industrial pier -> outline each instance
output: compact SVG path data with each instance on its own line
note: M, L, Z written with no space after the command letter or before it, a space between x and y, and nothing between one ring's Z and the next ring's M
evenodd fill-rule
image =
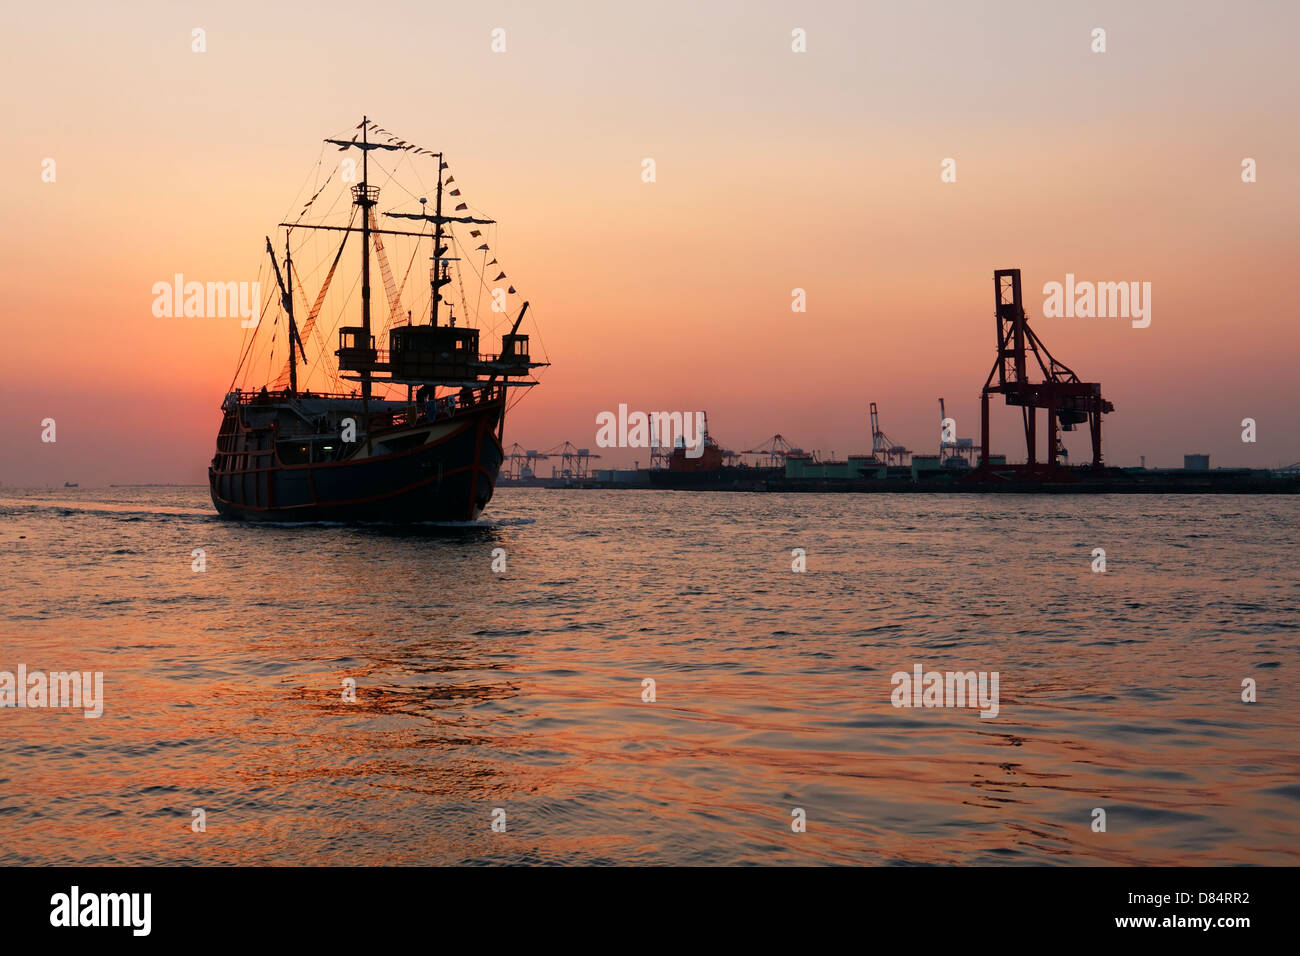
M1102 452L1102 417L1115 409L1103 396L1100 382L1083 381L1072 369L1054 357L1030 325L1024 310L1020 269L994 271L996 359L981 389L981 441L956 437L939 398L940 436L937 455L916 454L881 430L878 406L870 402L872 453L825 461L790 444L779 433L753 449L738 453L722 449L705 429L703 454L688 458L683 447L651 450L649 469L591 470L591 451L567 443L545 452L525 451L516 444L504 460L501 487L640 488L764 492L860 493L1213 494L1300 494L1300 462L1280 469L1210 469L1208 454L1186 455L1183 469L1116 468L1105 465ZM1027 460L1008 464L1006 455L989 453L991 404L999 394L1007 406L1021 409ZM1082 465L1070 465L1060 434L1087 425L1092 460ZM538 477L536 462L553 456L561 461L550 478ZM1039 455L1038 410L1046 411L1045 454Z

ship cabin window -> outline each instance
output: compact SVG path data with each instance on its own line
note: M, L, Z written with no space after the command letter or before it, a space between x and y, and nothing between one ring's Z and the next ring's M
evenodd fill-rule
M453 376L459 377L466 374L465 365L477 361L479 330L471 328L422 325L411 325L391 329L389 335L389 355L390 365L395 377L417 380Z
M461 355L465 354L476 355L478 346L478 330L470 328L453 328L445 326L406 326L390 330L390 351L412 353L418 352L452 354Z
M355 350L374 349L374 336L366 337L364 329L359 327L344 327L339 329L339 349Z
M477 360L478 355L478 330L467 328L446 329L446 334L442 344L444 349L450 349L450 354L445 356L455 361Z
M339 329L339 347L336 353L339 359L339 367L341 371L359 371L372 368L377 358L373 335L366 335L365 329L358 327L344 327Z
M529 361L529 335L511 334L504 334L502 338L502 346L501 361L512 361L525 363Z

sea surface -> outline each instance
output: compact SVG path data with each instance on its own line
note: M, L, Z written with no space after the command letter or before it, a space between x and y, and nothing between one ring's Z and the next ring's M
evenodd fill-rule
M0 864L1300 864L1300 551L1300 500L1295 497L810 495L502 489L475 527L248 526L217 519L203 487L0 490L0 671L102 671L104 715L49 708L0 709ZM999 714L990 720L971 707L894 708L891 676L922 670L999 673ZM1242 702L1245 680L1255 682L1256 703Z

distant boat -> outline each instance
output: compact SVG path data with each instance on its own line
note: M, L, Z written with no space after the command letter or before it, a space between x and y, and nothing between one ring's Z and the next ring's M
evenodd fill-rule
M65 482L64 488L74 488L78 487L78 483L72 482Z
M469 215L458 185L449 191L456 210L444 213L444 189L454 184L441 153L414 147L363 118L357 134L325 142L360 152L360 181L339 197L351 200L330 224L303 218L325 186L321 185L294 222L285 222L285 259L277 262L269 236L267 242L284 328L281 377L261 387L227 393L209 479L212 500L221 516L249 521L465 521L477 519L492 496L504 454L501 445L509 390L534 385L531 370L546 364L530 360L528 337L518 331L529 304L524 302L495 355L479 354L479 329L458 321L442 290L453 282L463 311L474 319L477 298L464 296L466 281L476 297L488 283L506 278L481 237L493 220ZM345 246L352 236L360 260L360 324L341 326L334 363L321 353L314 363L332 379L359 382L359 392L315 392L299 389L299 364L307 365L304 340L324 346L316 321ZM381 228L375 213L380 190L369 181L372 150L398 153L404 168L422 157L431 158L436 191L431 212L420 197L419 211L386 211L385 218L418 222L420 231ZM300 328L294 304L304 281L289 251L300 230L333 230L343 235L309 313ZM423 320L398 319L407 276L391 271L381 236L414 239L413 263L420 245L427 242L432 264ZM377 349L372 321L370 263L377 258L383 274L386 299L381 332L388 332L387 349ZM418 175L410 187L389 190L399 203L418 196ZM493 312L504 312L504 296L516 290L493 289ZM262 323L263 338L275 349L275 325ZM481 253L481 262L461 272L462 259ZM252 366L246 349L240 371ZM384 182L398 183L383 169ZM305 277L319 274L315 263Z

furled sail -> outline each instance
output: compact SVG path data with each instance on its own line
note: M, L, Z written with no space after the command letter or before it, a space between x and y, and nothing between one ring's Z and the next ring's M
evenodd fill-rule
M397 213L387 212L383 215L390 217L405 219L422 220L437 223L495 224L496 220L468 217L457 217L443 216L415 213Z

